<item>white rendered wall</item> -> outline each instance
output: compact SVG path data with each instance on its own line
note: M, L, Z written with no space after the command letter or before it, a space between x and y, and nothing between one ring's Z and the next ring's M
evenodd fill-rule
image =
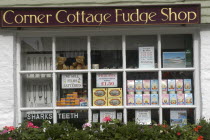
M12 33L7 33L0 31L0 75L0 131L5 125L8 126L13 126L14 124L14 117L15 113L14 112L15 108L14 103L14 38Z
M201 103L202 113L202 117L205 117L206 119L210 119L210 27L208 28L202 29L200 34L201 48L201 70Z

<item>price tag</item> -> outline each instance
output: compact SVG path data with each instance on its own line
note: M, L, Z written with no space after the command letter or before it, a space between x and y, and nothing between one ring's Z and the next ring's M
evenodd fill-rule
M96 75L96 79L97 83L96 87L116 87L118 86L117 79L117 73L100 73Z

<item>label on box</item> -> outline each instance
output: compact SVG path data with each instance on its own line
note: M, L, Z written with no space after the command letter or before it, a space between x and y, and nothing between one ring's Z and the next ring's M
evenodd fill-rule
M182 93L178 93L177 96L177 104L180 105L184 105L185 103L185 95Z
M151 94L151 105L158 105L158 101L159 103L158 98L158 94Z
M141 105L142 105L143 101L142 98L142 94L135 94L135 104L136 106Z
M143 88L144 92L149 92L150 90L150 80L143 80Z
M165 80L162 80L162 91L166 91L167 93L167 80L163 79Z
M107 89L105 88L93 88L93 98L101 97L104 98L102 97L107 97Z
M134 81L134 80L127 80L127 92L134 92L134 87L135 89L134 84L135 86Z
M175 91L175 79L168 79L168 91Z
M87 106L87 102L80 102L80 106Z
M151 91L157 92L158 90L158 80L151 80Z
M122 106L122 98L120 97L109 97L108 100L108 106Z
M191 91L192 90L192 86L191 79L184 79L184 91Z
M193 105L193 98L192 93L185 93L185 105Z
M102 123L104 118L106 117L110 117L112 119L116 119L116 110L100 110L100 122Z
M135 80L135 92L142 92L143 90L143 81L141 80Z
M154 68L154 48L153 46L150 46L146 47L139 47L139 68Z
M176 91L183 91L183 79L176 79Z
M177 105L177 95L175 94L169 94L170 98L170 105Z
M107 102L106 98L93 98L93 106L107 106Z
M108 88L108 97L122 97L122 88Z
M135 102L134 104L134 94L127 94L127 105L130 106L134 106Z
M162 104L165 105L169 105L169 94L162 94Z
M143 105L150 105L150 94L143 94Z

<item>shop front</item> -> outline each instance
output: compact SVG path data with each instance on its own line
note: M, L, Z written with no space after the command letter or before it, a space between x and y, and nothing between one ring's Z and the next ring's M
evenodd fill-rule
M43 120L49 120L53 123L59 123L66 120L80 128L86 122L101 122L104 117L108 116L114 119L118 119L125 123L132 121L141 124L150 124L154 122L161 124L165 121L171 125L185 125L188 123L196 123L201 117L209 117L202 105L203 98L210 101L210 98L201 93L201 89L206 89L201 85L202 71L201 63L202 58L201 51L202 45L200 4L191 4L187 5L123 6L91 7L74 7L52 8L1 8L1 26L2 34L0 38L5 46L9 46L8 50L1 49L9 53L6 56L13 55L11 59L5 61L12 62L12 70L7 72L14 74L4 81L10 83L12 92L7 95L9 103L14 104L12 116L5 121L15 125L26 120L38 121ZM8 86L2 86L2 92ZM10 94L15 99L9 99ZM2 67L7 64L1 63Z

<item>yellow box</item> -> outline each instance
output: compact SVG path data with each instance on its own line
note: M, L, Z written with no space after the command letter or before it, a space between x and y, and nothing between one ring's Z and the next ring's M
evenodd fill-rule
M122 88L108 88L108 97L122 97Z
M67 94L67 99L71 99L78 98L78 93L76 92L71 93L73 94Z
M74 100L75 105L80 105L80 100L79 99L75 99L75 102Z
M93 88L93 98L102 98L107 97L107 89L105 88Z
M93 106L107 106L107 98L106 97L104 98L93 98Z
M108 97L108 106L122 106L122 97Z

